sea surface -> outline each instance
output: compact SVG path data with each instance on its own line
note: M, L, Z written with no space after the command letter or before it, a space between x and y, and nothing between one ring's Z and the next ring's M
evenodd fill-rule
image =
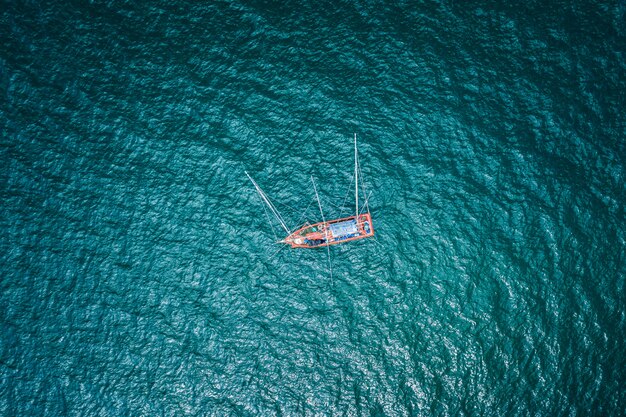
M0 1L0 416L624 416L626 409L626 1L207 1L49 1ZM266 212L245 171L263 188L291 228L321 220L310 178L314 176L326 219L353 213L353 136L357 133L363 182L361 203L367 199L377 236L329 248L332 276L326 250L293 250L276 243L285 233Z

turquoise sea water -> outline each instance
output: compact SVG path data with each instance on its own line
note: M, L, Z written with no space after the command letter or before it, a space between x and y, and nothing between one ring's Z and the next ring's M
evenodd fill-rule
M0 198L0 415L11 416L612 416L626 415L626 252L625 211L626 5L623 1L483 2L244 2L4 1L0 10ZM315 176L327 218L351 210L352 134L359 134L361 164L377 237L330 248L334 273L330 278L325 250L279 250L261 204L243 171L248 170L271 197L291 227L319 219L309 176Z

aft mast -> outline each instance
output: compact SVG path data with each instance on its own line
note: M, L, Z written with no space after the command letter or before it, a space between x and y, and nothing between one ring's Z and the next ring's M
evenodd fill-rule
M358 219L359 211L358 190L358 160L357 145L357 141L356 132L354 135L354 146L355 168L355 208L356 212L355 214L355 218Z

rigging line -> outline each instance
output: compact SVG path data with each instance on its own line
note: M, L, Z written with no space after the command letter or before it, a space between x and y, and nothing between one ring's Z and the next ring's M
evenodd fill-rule
M310 207L313 203L315 201L311 200L305 210L301 212L288 204L278 201L280 202L276 203L287 208L291 210L292 212L292 217L294 213L301 213L300 217L296 223L298 225L300 225Z
M335 209L340 210L341 210L341 207L336 205L332 203L327 201L327 203L325 204L333 206ZM343 217L340 214L339 218Z
M269 225L272 231L275 240L278 240L276 232L274 227L271 221L268 213L265 204L263 204L263 199L261 198L262 205L265 215L267 222ZM257 192L257 195L260 199L260 195L259 197Z
M376 237L377 236L371 236L375 239L372 240L377 244L381 246L382 248L386 248L385 247L382 243L380 243Z
M352 176L350 182L348 189L346 193L343 201L340 207L341 210L340 213L339 217L342 217L343 212L345 208L345 204L352 188L352 182L354 179Z
M294 213L298 213L298 210L293 207L290 205L280 201L276 204L278 204L291 210L292 214Z
M317 191L315 182L314 181L313 176L311 176L311 180L313 184L314 189L318 204L324 224L326 223L321 204L319 196Z
M247 172L245 171L246 174L251 181L255 187L258 193L268 206L288 235L291 233L287 227L283 219L275 207L268 198L263 191Z
M315 182L313 176L311 176L311 180L313 184L314 189L318 204L324 224L324 231L326 239L327 257L328 255L329 271L331 280L331 282L333 277L332 272L332 265L329 245L328 244L328 232L322 208L320 199L317 191Z
M280 214L277 209L274 205L265 194L263 191L263 194L265 197L270 206L270 207L278 218L280 220L281 224L287 233L287 235L291 233L285 222L283 218Z
M358 184L358 161L357 140L357 136L355 132L354 137L354 149L355 167L355 171L354 169L355 175L355 215L358 216L359 212L359 205Z
M308 211L310 207L313 203L313 201L311 201L303 212L300 218L297 223L299 226L304 218L305 220L305 216Z
M363 180L363 176L361 168L361 166L359 163L359 175L361 183L361 187L363 191L363 195L367 196L368 195L366 191L365 185ZM368 206L368 210L369 212L369 208Z
M313 175L311 175L311 181L313 184L313 189L315 192L315 198L317 198L317 205L318 205L320 209L320 213L322 214L322 221L324 222L324 226L326 226L326 220L324 217L324 212L322 209L322 204L320 201L320 197L318 193L317 192L317 188L315 185L315 180L313 179Z
M270 261L272 259L279 253L284 249L288 247L289 246L285 245L281 247L276 251L274 253L271 257L266 260Z
M363 208L367 207L369 213L369 205L368 207L369 200L370 196L371 198L372 192L371 192L366 196L365 201L365 202L362 207ZM364 213L363 209L360 214Z
M271 202L267 196L261 191L260 193L262 197L266 202L268 206L277 219L281 224L281 225L289 235L290 232L285 223L283 219L279 213L276 208Z
M278 240L277 233L276 235L275 229L270 220L269 214L268 214L266 206L263 203L262 205L266 218L274 236L274 240ZM262 199L261 201L263 202Z

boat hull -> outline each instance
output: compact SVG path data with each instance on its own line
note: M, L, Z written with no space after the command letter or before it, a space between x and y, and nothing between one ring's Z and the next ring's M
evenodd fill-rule
M370 237L374 235L374 230L370 213L365 213L358 216L353 216L321 222L313 224L306 224L289 235L282 242L288 244L293 248L318 248L338 244Z

